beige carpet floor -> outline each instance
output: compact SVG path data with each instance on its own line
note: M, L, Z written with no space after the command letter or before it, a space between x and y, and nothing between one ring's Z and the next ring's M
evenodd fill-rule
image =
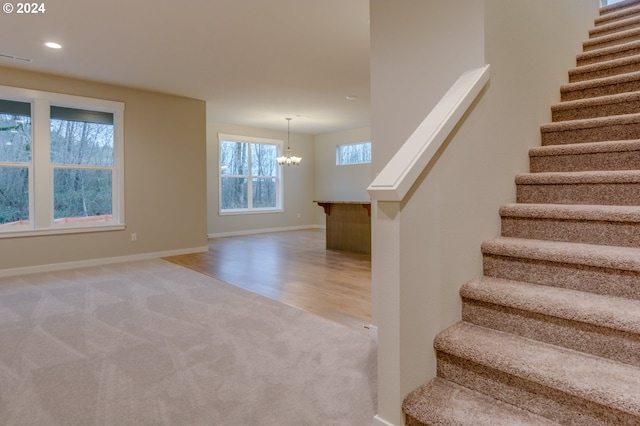
M297 425L370 425L376 410L375 344L366 330L355 330L243 290L174 264L159 259L0 279L0 425Z

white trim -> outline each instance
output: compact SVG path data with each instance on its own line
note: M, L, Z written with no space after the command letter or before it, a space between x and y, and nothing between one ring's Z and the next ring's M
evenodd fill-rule
M0 270L0 277L4 277L28 274L48 272L76 268L90 267L118 263L146 260L164 257L196 253L208 252L208 246L192 248L146 253L131 255L96 259L41 265Z
M270 228L247 230L233 231L229 232L217 233L212 233L208 234L208 238L211 239L234 236L252 235L255 234L271 233L289 231L308 229L323 229L326 227L322 225L301 225L299 226L284 227L274 228Z
M373 417L375 418L374 419L373 426L397 426L383 419L377 415Z
M453 129L464 115L489 80L489 65L463 73L427 116L379 173L367 189L372 200L389 201L401 201L433 158Z

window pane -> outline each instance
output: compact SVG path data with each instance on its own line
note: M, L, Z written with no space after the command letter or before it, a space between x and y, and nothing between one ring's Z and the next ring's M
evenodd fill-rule
M110 115L112 119L113 114L56 107L52 106L50 126L51 138L51 161L55 164L100 165L109 166L114 164L114 127L112 123L101 121L99 117L93 119L92 114ZM82 119L94 121L80 121ZM66 113L61 115L60 111Z
M254 178L252 182L253 196L252 200L254 208L276 208L276 178Z
M31 162L31 120L30 111L31 105L28 103L0 100L0 161L13 162Z
M227 177L222 178L221 191L221 197L222 209L239 209L248 208L248 180L245 178L236 178Z
M277 146L272 144L263 144L251 144L252 154L252 176L276 176L277 172L277 165L276 158L278 154Z
M238 175L245 176L249 174L248 143L229 141L222 141L220 151L220 160L221 174L226 175Z
M367 163L371 162L371 142L365 142L365 143L342 145L338 145L337 162L338 165L354 164Z
M14 225L28 223L29 217L29 177L28 168L24 167L0 167L0 225Z
M112 214L112 170L54 169L54 219L89 217L96 217L94 220L109 219Z

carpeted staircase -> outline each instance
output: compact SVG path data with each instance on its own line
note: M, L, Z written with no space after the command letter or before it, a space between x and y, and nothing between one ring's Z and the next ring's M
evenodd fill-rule
M569 83L561 87L561 103L552 107L552 123L541 126L542 146L530 150L530 173L516 176L517 203L501 207L502 236L482 244L484 276L462 286L462 321L438 334L434 344L437 355L437 378L407 395L403 407L408 425L640 425L640 0L629 0L602 9L577 60L577 67L569 71Z

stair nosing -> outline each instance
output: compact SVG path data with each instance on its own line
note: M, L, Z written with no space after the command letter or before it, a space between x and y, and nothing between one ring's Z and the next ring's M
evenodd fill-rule
M627 27L636 24L640 24L640 16L631 16L629 17L615 20L612 22L597 24L593 28L589 30L589 36L597 37L599 33L615 30L621 27Z
M603 70L629 64L640 63L640 54L632 54L624 57L606 60L591 64L574 67L568 70L568 74L570 77L576 75L583 74L596 71Z
M566 144L550 145L534 147L529 149L529 157L539 157L563 155L594 154L592 153L623 152L636 151L640 150L640 140L636 139L634 140L604 141L590 142L578 142L570 144Z
M616 33L593 37L586 40L582 43L585 49L590 46L594 46L599 44L606 43L612 41L623 39L627 36L632 36L640 34L640 28L632 28L634 29L625 30L617 32Z
M626 92L600 96L559 102L552 105L550 109L554 112L558 112L589 107L609 105L627 102L635 100L640 100L640 91L633 92Z
M594 25L597 26L605 25L605 22L608 21L615 20L623 16L631 14L636 12L640 13L640 5L634 5L636 6L631 6L607 13L598 16L594 21Z
M592 79L588 80L568 83L561 85L560 89L561 93L588 89L592 89L596 87L600 87L620 84L624 82L628 82L640 80L640 70L635 72L632 72L618 75Z
M576 55L576 62L592 59L610 54L622 52L626 50L632 50L636 48L640 47L640 40L635 40L615 45L602 47L597 49L590 50L580 53Z
M436 337L434 346L437 350L534 383L566 393L594 403L610 407L632 415L640 416L640 394L637 389L640 384L640 369L626 364L546 343L464 322L460 322L439 333ZM574 361L559 364L549 361L560 357L564 359L570 358ZM608 385L610 379L615 379L615 386ZM584 377L595 377L595 380L584 380Z
M611 171L586 171L564 172L549 172L527 173L520 173L515 176L515 180L516 184L524 185L547 184L597 184L616 183L620 184L629 183L640 183L640 170L613 170Z
M632 114L625 114L590 118L570 120L541 124L540 129L541 133L547 133L563 131L571 131L581 129L587 129L605 127L616 125L631 125L640 123L640 113L636 113Z
M542 219L576 220L618 222L636 222L640 223L640 206L591 205L573 204L544 204L512 203L501 206L499 210L500 216L504 218L509 217Z
M481 243L481 251L483 255L490 255L551 262L556 263L570 264L635 272L640 272L640 248L633 247L609 246L581 243L531 239L510 237L497 237Z
M512 308L586 324L640 335L640 300L628 299L614 296L583 292L576 290L542 285L499 278L482 276L484 277L467 282L460 290L461 297L501 306ZM609 301L616 303L616 309L610 309ZM495 293L495 287L500 287L503 292ZM581 303L576 305L578 298Z

